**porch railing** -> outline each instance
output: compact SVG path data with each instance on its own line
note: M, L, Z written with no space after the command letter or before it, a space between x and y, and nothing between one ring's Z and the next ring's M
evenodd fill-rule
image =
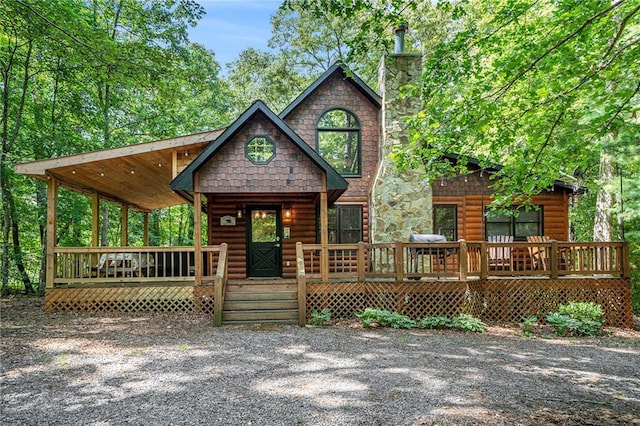
M54 249L55 273L53 282L54 286L82 283L90 284L105 283L186 282L195 282L195 254L194 247L148 247L102 247L80 248L58 247ZM204 246L202 250L202 272L203 280L213 281L215 275L220 246Z
M366 279L391 278L397 281L430 277L455 279L484 278L491 276L541 276L553 278L570 275L604 275L628 277L629 271L628 246L626 242L517 242L509 243L467 242L463 240L457 242L435 243L347 244L335 245L303 244L298 254L298 265L304 264L305 278L338 279L345 278L362 280Z

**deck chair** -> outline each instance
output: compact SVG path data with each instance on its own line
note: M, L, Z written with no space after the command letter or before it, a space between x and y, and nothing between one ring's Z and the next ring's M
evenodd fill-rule
M550 241L550 238L546 236L539 236L527 236L527 242L535 244L528 247L531 258L532 264L533 269L545 270L547 269L548 259L547 248L537 245L537 243L544 243Z
M512 270L513 268L511 253L511 247L499 247L489 247L489 267L496 270ZM488 236L488 242L493 243L513 243L513 236L504 235Z

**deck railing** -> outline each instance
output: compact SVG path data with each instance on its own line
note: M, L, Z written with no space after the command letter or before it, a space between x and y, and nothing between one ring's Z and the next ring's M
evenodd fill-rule
M624 242L599 243L595 242L517 242L509 243L467 242L462 240L457 242L433 243L351 244L332 245L303 244L298 254L298 265L304 265L305 278L319 278L323 281L330 279L368 279L391 278L397 281L430 277L455 279L484 278L491 276L543 276L553 278L569 275L604 275L629 277L628 245Z
M110 283L177 282L183 282L187 283L195 281L195 252L194 247L100 247L82 248L58 247L54 249L55 272L53 285L57 286L82 283L87 284ZM220 246L203 246L202 251L202 274L203 280L213 281L215 275Z

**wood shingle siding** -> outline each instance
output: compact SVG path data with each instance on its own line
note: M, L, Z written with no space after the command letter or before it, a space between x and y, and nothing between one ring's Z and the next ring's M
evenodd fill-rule
M327 109L342 108L356 115L359 121L361 132L361 177L344 177L349 182L349 187L342 197L353 197L366 198L378 163L379 121L380 110L360 91L340 74L336 73L321 85L284 118L285 122L315 150L316 146L316 128L318 120Z
M307 157L298 149L270 122L264 116L258 116L248 123L212 158L198 171L199 191L205 193L288 192L318 192L322 190L322 171ZM275 144L275 157L267 164L254 164L245 155L245 142L254 135L267 135Z

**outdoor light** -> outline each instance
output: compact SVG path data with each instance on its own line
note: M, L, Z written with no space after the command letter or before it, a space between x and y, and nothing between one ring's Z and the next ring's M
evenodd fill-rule
M185 157L188 157L189 155L188 150L186 150L184 154Z
M74 167L72 170L72 174L76 175L74 174L76 174L76 170Z
M101 170L100 175L102 177L104 177L105 173L104 175L104 170Z
M291 211L291 207L289 206L285 206L284 213L284 218L286 219L290 219L291 217L292 212Z
M162 163L160 161L158 164L159 169L160 168L162 167Z
M133 174L135 174L135 170L133 169L131 169L130 173Z
M242 218L242 208L243 207L239 206L237 208L237 218Z

